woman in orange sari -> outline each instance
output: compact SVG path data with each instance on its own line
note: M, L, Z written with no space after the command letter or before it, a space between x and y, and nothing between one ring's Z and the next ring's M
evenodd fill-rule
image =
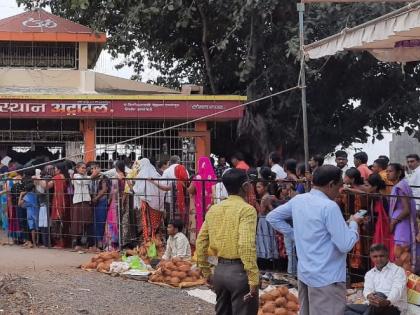
M366 209L367 205L367 195L362 195L367 193L367 186L366 186L359 170L353 167L347 170L344 177L344 184L343 191L347 192L348 194L346 202L349 213L347 214L353 215L358 211L362 209ZM354 269L360 269L362 265L363 250L369 248L362 238L356 244L353 249L352 253L350 256L350 266ZM360 234L365 235L363 232L363 225L359 228L361 229ZM368 256L366 252L366 256Z
M371 205L372 213L371 227L370 230L374 232L370 235L372 236L372 242L368 245L377 244L384 244L389 250L389 257L392 262L394 259L394 244L393 235L389 231L389 223L390 221L386 209L388 209L388 205L387 198L381 194L387 187L386 182L384 182L381 175L377 173L374 173L369 176L366 184L368 193L372 194L369 200Z
M64 248L65 244L64 240L65 236L68 232L69 222L69 199L67 194L67 190L69 178L68 170L64 163L58 163L54 169L54 176L51 181L41 183L42 186L47 189L54 189L51 205L51 213L50 217L51 221L51 234L54 246L54 248Z

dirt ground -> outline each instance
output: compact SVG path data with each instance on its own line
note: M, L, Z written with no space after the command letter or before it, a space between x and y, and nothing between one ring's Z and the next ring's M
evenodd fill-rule
M50 249L25 249L16 246L0 245L0 314L32 314L36 315L51 314L143 314L147 315L162 314L214 314L214 306L203 301L189 296L185 290L165 288L139 281L123 279L119 277L113 277L95 272L87 272L75 267L90 259L90 255Z

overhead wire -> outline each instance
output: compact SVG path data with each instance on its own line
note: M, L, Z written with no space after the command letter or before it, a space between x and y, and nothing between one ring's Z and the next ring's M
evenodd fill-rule
M118 145L123 144L147 137L184 126L190 124L211 118L231 111L240 108L271 98L302 88L299 83L296 86L268 95L229 108L210 114L206 115L187 121L171 126L154 131L148 133L111 144L107 144L105 147L105 151L109 147L117 146ZM63 161L68 159L80 157L80 154L76 154L42 163L19 169L21 171L29 170L40 167ZM96 148L90 150L84 151L84 154L96 151ZM2 175L7 175L13 172L6 172Z

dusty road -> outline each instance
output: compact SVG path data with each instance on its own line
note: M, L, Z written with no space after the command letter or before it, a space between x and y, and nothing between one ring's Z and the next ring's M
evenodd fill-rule
M42 249L25 249L13 246L0 246L0 314L104 314L120 314L124 315L137 314L153 315L158 314L214 314L213 305L189 296L184 290L164 288L135 280L127 280L94 272L85 272L75 267L90 259L90 255L73 253L65 251Z

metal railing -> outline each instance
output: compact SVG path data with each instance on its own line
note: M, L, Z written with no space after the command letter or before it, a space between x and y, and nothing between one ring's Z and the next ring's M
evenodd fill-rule
M45 178L39 180L29 179L4 179L0 182L3 188L0 201L0 211L3 227L7 232L9 241L19 245L31 239L31 231L35 229L39 238L38 244L48 247L73 247L77 245L87 247L93 246L105 249L134 247L154 237L167 238L165 227L171 219L181 219L184 224L184 231L193 246L197 235L197 220L204 220L205 215L211 205L219 202L227 196L220 182L216 180L190 180L182 181L175 179L124 179L100 177L96 179L79 179L86 187L85 193L78 193L79 189L73 180ZM345 220L360 209L369 210L364 223L360 227L360 240L348 257L348 269L349 283L362 282L365 273L372 267L368 250L372 243L378 216L375 210L376 203L384 201L387 214L386 204L390 197L402 198L398 196L386 196L378 194L359 194L348 192L341 194L340 203ZM268 255L265 247L257 243L257 254L260 264L269 269L285 271L289 262L289 273L295 274L297 261L296 252L293 245L268 226L264 226L265 213L260 213L258 228L256 232L257 242L269 242ZM294 196L284 194L284 190L290 190L294 182L270 182L274 187L275 193L280 191L286 199ZM261 201L254 190L254 194L247 201L258 208ZM309 185L305 184L305 190L309 191Z

